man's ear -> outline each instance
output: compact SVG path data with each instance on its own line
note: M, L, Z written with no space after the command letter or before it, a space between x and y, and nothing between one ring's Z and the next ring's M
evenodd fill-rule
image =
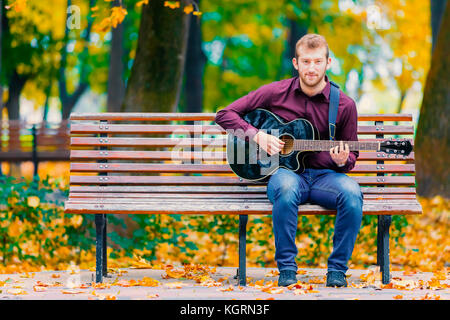
M327 69L328 71L331 67L331 63L332 61L331 57L329 57L327 63L326 71Z
M296 70L298 70L298 66L295 56L292 60L293 65Z

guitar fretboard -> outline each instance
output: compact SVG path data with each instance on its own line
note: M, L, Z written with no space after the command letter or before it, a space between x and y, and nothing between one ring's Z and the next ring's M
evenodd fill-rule
M290 146L288 144L293 143L293 149L296 151L329 151L333 147L340 145L340 141L322 140L304 140L298 139L296 140L291 140L286 141L285 148ZM342 141L344 146L348 144L350 151L369 150L379 151L379 142L370 142L348 141Z

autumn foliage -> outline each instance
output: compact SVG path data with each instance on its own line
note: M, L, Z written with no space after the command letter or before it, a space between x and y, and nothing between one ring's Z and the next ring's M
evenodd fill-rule
M72 215L63 213L63 202L68 193L67 181L62 178L50 178L20 181L10 177L4 178L0 188L0 272L5 273L47 270L66 270L72 263L83 269L95 268L95 229L93 215ZM110 267L123 267L165 264L200 264L218 266L238 266L238 217L229 216L130 215L135 226L131 235L124 232L126 227L121 217L110 215L108 219L108 259ZM392 270L405 270L409 272L442 270L448 260L450 201L439 197L431 199L419 199L425 212L418 216L394 216L391 228L391 254ZM334 216L299 216L297 242L299 253L296 259L300 267L325 267L332 245ZM247 261L249 267L276 267L274 259L275 247L270 216L250 216L248 226ZM365 216L349 266L356 269L362 269L376 264L376 216ZM167 275L176 279L176 269L168 271Z

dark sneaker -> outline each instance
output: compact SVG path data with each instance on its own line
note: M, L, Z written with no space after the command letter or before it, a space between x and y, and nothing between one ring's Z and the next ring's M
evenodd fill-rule
M344 272L338 271L330 271L327 273L327 277L326 286L329 287L347 287L347 282L346 277Z
M278 286L281 286L286 287L292 284L293 284L297 283L296 272L297 271L289 270L282 270L284 271L280 271L280 275L278 281Z

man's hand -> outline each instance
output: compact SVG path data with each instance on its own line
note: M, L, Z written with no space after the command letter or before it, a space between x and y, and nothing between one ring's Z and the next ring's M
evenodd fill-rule
M331 157L336 164L340 167L346 164L349 154L349 149L348 144L345 144L345 149L342 141L340 141L340 145L330 149L330 153Z
M264 150L271 156L281 151L285 143L285 142L272 135L266 133L260 130L253 138L254 143L255 142Z

